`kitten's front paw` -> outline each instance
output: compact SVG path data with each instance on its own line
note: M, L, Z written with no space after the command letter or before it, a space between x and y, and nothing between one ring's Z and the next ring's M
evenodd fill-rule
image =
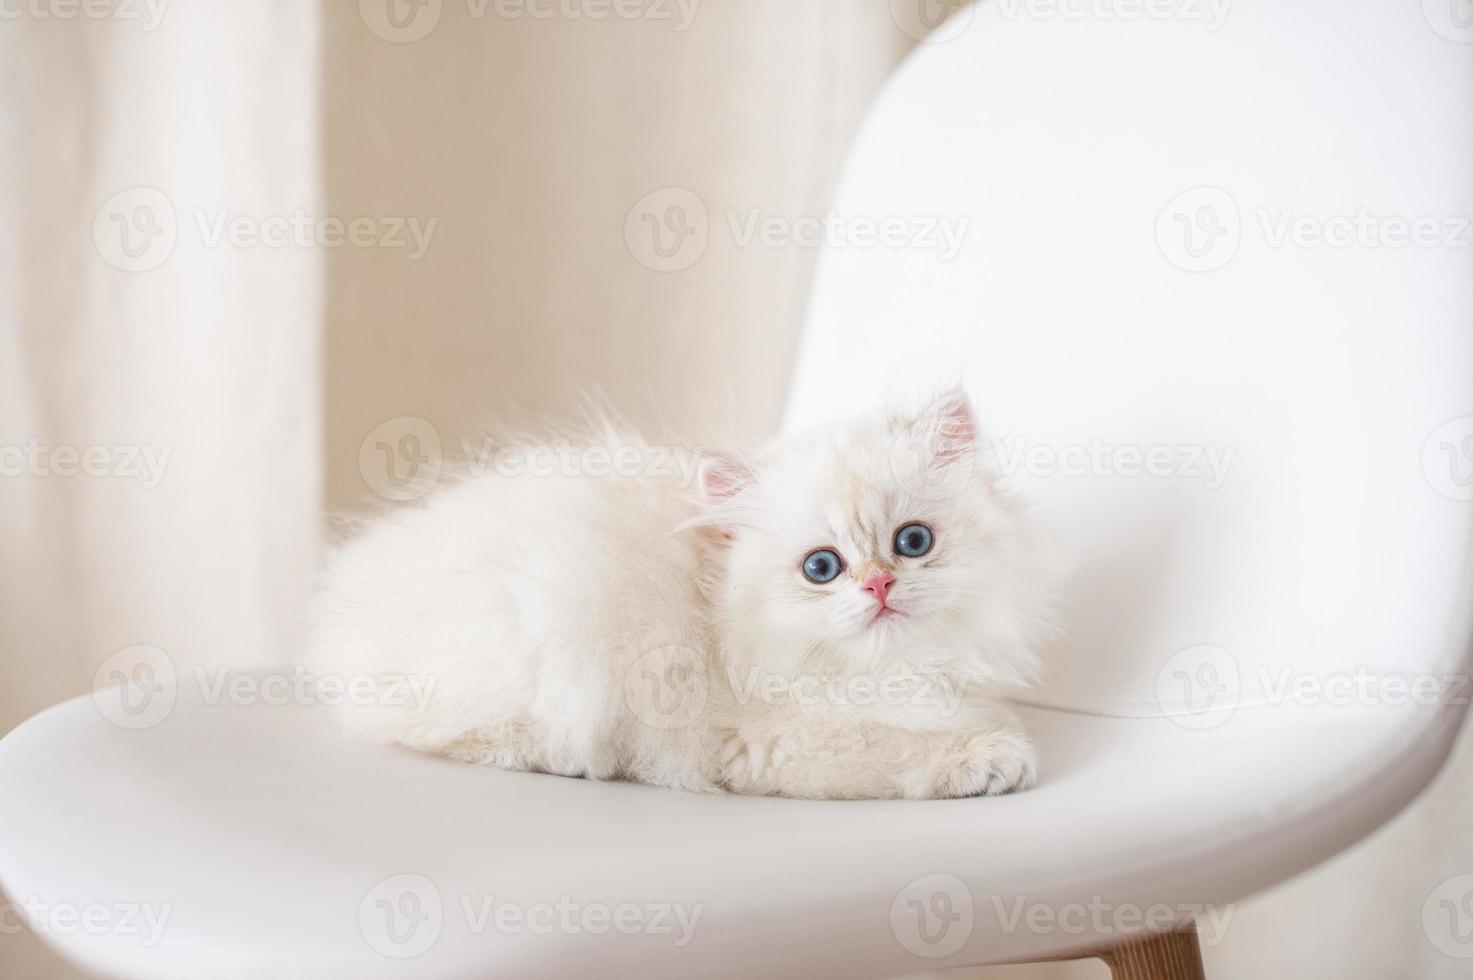
M935 798L952 798L1002 794L1027 789L1037 780L1037 753L1033 741L1017 731L1001 730L967 737L941 761L936 770L932 793Z
M720 762L723 782L730 790L737 792L769 792L765 786L775 769L780 768L787 759L781 738L773 737L765 740L746 737L733 733L729 733L722 738Z

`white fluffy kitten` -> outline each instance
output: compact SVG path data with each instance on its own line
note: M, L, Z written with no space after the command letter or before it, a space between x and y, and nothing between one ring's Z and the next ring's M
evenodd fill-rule
M591 475L563 466L554 475L475 475L424 504L387 515L333 556L314 609L309 665L316 674L372 680L376 690L431 689L426 702L361 697L342 710L349 729L363 738L398 743L476 763L602 779L631 779L680 789L827 798L962 797L1027 788L1036 777L1035 749L996 698L1035 671L1034 644L1048 585L1026 514L983 460L966 395L953 389L916 412L882 412L771 446L747 459L679 454L634 475ZM650 463L660 456L613 433L596 445Z

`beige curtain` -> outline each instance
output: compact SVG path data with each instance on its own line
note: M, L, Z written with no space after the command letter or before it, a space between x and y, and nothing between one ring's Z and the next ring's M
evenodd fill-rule
M564 413L591 386L636 419L697 435L733 425L760 436L776 428L815 250L746 240L751 221L822 213L860 113L920 28L910 0L679 0L634 6L640 16L591 15L601 4L375 0L138 3L138 18L40 15L67 6L39 0L0 26L0 196L0 705L0 733L47 705L88 689L95 667L114 650L142 642L164 647L179 662L251 664L292 657L294 612L320 547L323 510L354 511L392 493L406 434L453 455L459 442L510 411ZM1271 976L1456 977L1458 962L1436 959L1421 936L1420 898L1455 866L1473 867L1465 761L1404 818L1366 847L1241 908L1225 942L1207 953L1217 980ZM0 976L44 980L76 976L30 938L0 935ZM1054 978L1104 975L1098 963L973 972L973 976Z
M0 626L5 660L0 695L0 730L90 684L92 668L109 652L131 644L156 643L180 661L263 662L279 656L288 637L289 599L301 589L317 540L320 458L318 330L322 277L311 249L239 247L209 234L222 216L251 222L319 207L315 109L316 19L283 0L220 8L200 4L126 7L141 19L39 16L26 7L0 30L2 210L0 272Z
M307 580L320 530L320 257L314 248L237 245L212 234L222 219L265 227L271 216L320 211L316 91L318 35L315 9L290 0L236 4L160 3L130 5L6 4L0 27L0 358L0 733L52 703L90 689L94 670L110 653L139 643L161 646L178 665L268 662L291 648L291 604ZM38 980L74 976L35 940L0 934L0 976Z
M438 224L420 259L385 250L340 250L329 255L327 324L327 477L332 503L349 507L371 488L358 468L360 442L385 421L409 414L432 422L446 453L513 406L527 412L571 410L581 388L596 387L637 420L670 421L694 436L715 423L770 433L778 422L814 249L761 247L732 231L753 214L793 216L822 211L853 125L880 83L912 41L896 27L884 0L676 0L632 5L640 17L540 17L534 10L597 9L599 4L434 2L404 29L380 22L382 0L364 0L376 16L329 14L323 67L328 110L324 164L328 210L343 214L395 212ZM682 236L659 223L680 217L699 237ZM658 257L651 234L668 234L669 259Z

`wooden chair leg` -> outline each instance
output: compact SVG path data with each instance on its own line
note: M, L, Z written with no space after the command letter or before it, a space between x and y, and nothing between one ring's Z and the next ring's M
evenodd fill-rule
M1097 954L1110 968L1113 980L1206 980L1195 926L1190 925L1175 932L1154 934L1137 939Z

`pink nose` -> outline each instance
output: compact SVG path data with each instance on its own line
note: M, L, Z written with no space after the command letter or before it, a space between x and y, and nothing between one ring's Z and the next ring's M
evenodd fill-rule
M894 583L895 579L893 575L886 573L877 573L863 580L861 584L862 589L873 594L881 606L885 606L888 588Z

